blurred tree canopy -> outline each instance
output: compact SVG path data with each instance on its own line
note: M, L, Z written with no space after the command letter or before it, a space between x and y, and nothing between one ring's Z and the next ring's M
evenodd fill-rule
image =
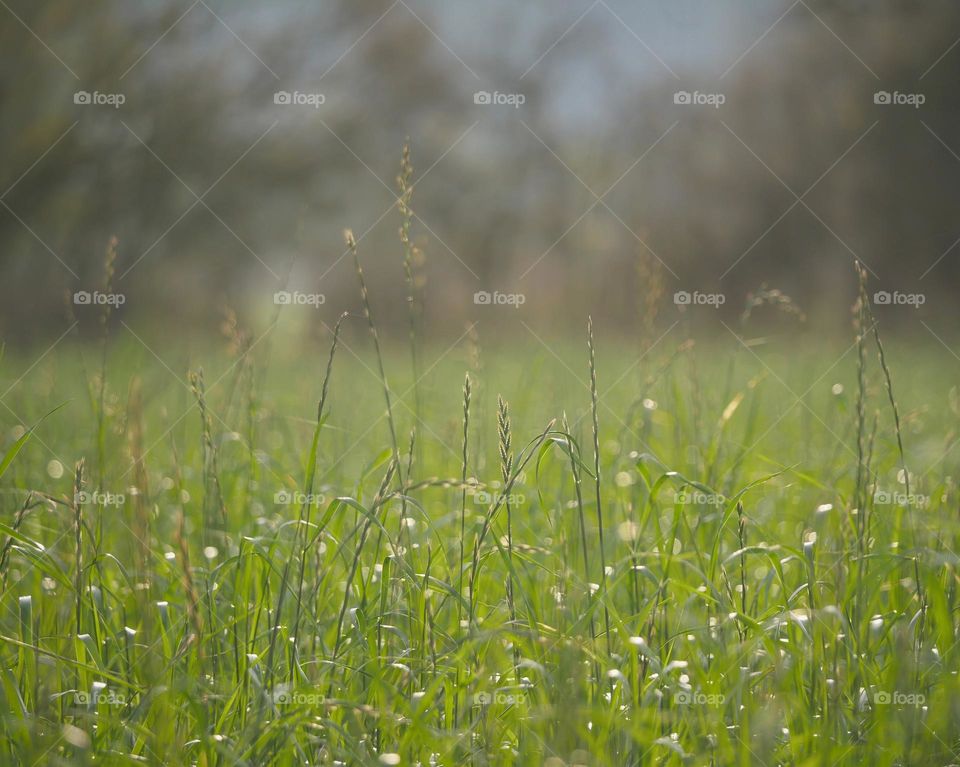
M876 286L950 296L957 284L960 186L960 112L953 94L960 66L960 5L940 0L922 6L899 2L730 3L730 26L715 58L697 57L703 4L689 3L669 36L634 20L625 2L558 10L541 0L517 9L499 1L485 8L435 2L225 3L11 0L0 12L0 149L5 176L0 183L0 334L10 342L59 334L65 325L64 292L97 287L109 236L121 241L115 288L129 296L124 309L188 326L209 322L223 303L262 308L286 282L325 293L330 315L356 306L350 262L343 257L342 228L356 231L387 317L403 316L403 285L395 189L401 146L409 136L415 161L414 231L426 253L427 320L469 318L477 289L524 292L524 312L577 319L587 310L625 326L633 323L644 287L637 262L659 268L668 300L676 289L722 289L730 298L724 311L739 313L747 293L765 283L790 293L811 314L852 294L854 256L868 264ZM720 108L677 105L673 94L681 90L725 95ZM474 103L480 90L524 94L520 108ZM879 91L923 94L922 106L875 104ZM276 103L278 92L324 95L319 106ZM84 103L79 93L122 96L122 105Z

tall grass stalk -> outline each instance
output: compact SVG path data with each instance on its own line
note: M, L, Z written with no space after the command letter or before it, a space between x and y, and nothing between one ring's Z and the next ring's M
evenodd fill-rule
M386 503L388 490L397 469L397 464L396 460L391 460L385 473L377 493L366 515L356 546L344 588L344 595L338 615L335 641L330 659L335 665L338 660L343 638L343 631L344 621L351 594L353 584L359 565L361 554L370 529L381 507ZM332 694L334 679L331 675L330 685L328 689L328 697ZM378 527L383 528L381 523Z
M294 538L294 547L298 547L298 542L303 538L298 551L299 569L297 581L296 602L292 634L294 653L298 653L301 615L303 604L303 590L308 553L309 535L311 521L312 499L316 475L320 437L326 418L325 411L334 359L338 344L342 324L349 315L343 312L335 325L319 399L314 430L306 466L306 474L304 482L304 502L300 508L300 514ZM283 592L281 592L278 604L278 619L282 608ZM290 673L292 682L295 664L291 663ZM271 639L271 652L275 641L275 634Z
M82 537L83 525L83 509L84 463L82 459L75 465L72 508L74 517L75 571L74 575L75 605L75 629L78 636L82 633L82 610L83 596L85 592L83 545Z
M226 522L226 511L223 501L223 495L219 477L217 450L213 437L212 419L208 410L203 371L201 367L198 371L189 373L190 386L199 407L201 430L201 439L203 447L204 497L203 503L204 537L205 541L209 541L212 534L215 513L219 524Z
M104 488L106 461L106 411L105 407L106 391L109 325L113 305L109 300L101 305L98 318L100 331L100 345L101 349L97 417L97 491L102 492ZM114 235L108 242L104 260L103 292L108 296L112 293L118 249L118 240ZM102 514L98 514L96 543L98 547L102 537Z
M868 479L865 462L866 448L866 410L867 388L866 353L866 340L868 316L869 311L865 269L857 261L856 266L858 277L858 297L856 318L857 364L857 392L856 415L857 439L857 466L854 505L857 515L857 532L858 584L862 584L866 541L865 536L868 516L866 490Z
M570 470L573 480L583 561L583 575L586 591L587 611L591 644L594 656L596 656L596 631L593 606L593 595L590 585L590 575L589 545L586 527L586 522L583 498L581 472L581 456L579 448L572 435L566 413L562 415L562 429L568 442L569 448ZM599 679L599 665L595 660L593 679Z
M885 386L894 421L894 429L907 504L898 504L897 517L894 529L898 541L904 533L903 525L904 505L910 507L909 517L912 523L913 514L910 473L906 462L899 409L893 391L892 377L879 331L879 324L873 314L868 302L866 311L870 317L880 365L884 378ZM913 555L913 573L919 607L914 653L917 678L915 683L919 684L920 664L920 655L922 647L927 609L927 603L920 574L918 557ZM863 301L866 296L866 270L858 261L857 266L860 277L861 295ZM910 531L915 537L916 529L915 524L910 524ZM870 526L865 526L868 533Z
M596 365L592 317L588 317L588 340L591 408L593 433L595 488L596 514L598 527L599 545L599 551L601 566L601 577L599 583L599 596L604 606L604 617L606 640L606 644L608 655L612 654L612 643L610 625L609 610L606 600L606 590L607 570L604 536L601 489L600 448Z
M514 457L512 451L512 436L509 409L502 397L498 395L498 438L502 486L506 488L511 475ZM506 591L511 624L511 632L517 632L517 616L514 598L514 584L513 535L510 496L505 494L503 502L506 510L507 530L507 552L509 563ZM513 642L514 667L516 678L519 685L519 649L515 640Z
M403 249L403 263L407 294L409 330L409 341L414 393L414 411L418 424L423 422L420 363L417 346L422 310L422 297L417 281L415 270L422 259L422 253L411 240L411 226L413 215L411 205L414 188L413 183L413 169L410 153L409 139L403 146L400 172L396 178L399 192L398 207L401 218L399 236Z
M464 378L462 408L462 441L461 464L461 482L459 528L459 555L457 577L457 630L462 638L467 634L463 614L466 533L466 510L467 480L469 460L469 442L470 408L472 392L470 374L466 373ZM461 695L455 693L453 721L454 727L459 726ZM455 690L460 691L461 670L458 665L455 671Z

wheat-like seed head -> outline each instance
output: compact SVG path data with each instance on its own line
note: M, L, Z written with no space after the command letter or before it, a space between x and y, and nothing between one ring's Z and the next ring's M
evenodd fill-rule
M472 386L469 374L466 372L463 389L463 473L465 478L466 473L467 441L469 426L469 416L472 393Z
M498 426L499 448L501 463L501 470L504 483L509 482L509 477L512 469L513 455L511 451L512 443L511 425L508 404L498 394L498 414L497 418Z
M104 292L108 294L112 292L113 286L113 280L115 272L115 264L118 254L118 237L112 236L108 242L107 248L104 259ZM108 301L102 305L99 318L104 334L112 311L112 304Z

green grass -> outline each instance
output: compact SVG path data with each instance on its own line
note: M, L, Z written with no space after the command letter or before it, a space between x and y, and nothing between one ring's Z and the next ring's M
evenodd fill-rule
M646 354L595 329L596 365L586 339L536 337L519 325L513 340L486 347L473 333L410 349L405 338L370 340L363 317L346 319L333 357L331 326L321 338L300 334L284 314L273 331L233 338L232 349L193 348L114 323L103 368L100 347L66 339L17 381L42 352L3 359L4 386L0 475L2 764L324 764L855 765L948 764L960 760L957 563L956 404L949 388L957 367L936 350L892 343L886 349L912 494L930 499L921 505L882 493L907 494L895 418L874 340L777 337L744 346L728 331L694 346L679 325ZM758 331L737 326L745 341Z

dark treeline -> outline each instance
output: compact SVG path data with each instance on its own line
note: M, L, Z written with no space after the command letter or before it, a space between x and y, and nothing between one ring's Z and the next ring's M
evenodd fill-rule
M875 289L925 294L921 313L949 305L960 270L953 245L960 236L960 113L954 93L960 66L960 9L955 3L821 2L808 4L731 2L720 54L700 57L689 49L705 36L699 3L684 3L668 36L633 19L628 5L596 5L564 36L590 4L558 10L540 1L529 6L520 25L497 3L484 11L430 3L237 4L12 2L0 14L0 168L0 332L8 342L59 333L67 319L64 294L98 287L109 237L120 239L115 289L127 297L122 312L147 312L196 326L208 324L224 304L262 310L285 284L325 295L324 313L355 307L354 280L340 233L354 229L385 313L403 317L403 265L394 195L402 145L409 136L414 164L413 235L426 255L415 267L429 287L425 320L476 316L475 291L522 293L526 315L581 317L588 310L612 323L636 323L652 279L662 285L663 313L673 312L676 291L720 292L727 296L721 314L738 316L748 294L764 285L783 289L811 320L847 322L856 256L869 267ZM476 104L483 90L509 103ZM477 40L462 32L476 24Z

